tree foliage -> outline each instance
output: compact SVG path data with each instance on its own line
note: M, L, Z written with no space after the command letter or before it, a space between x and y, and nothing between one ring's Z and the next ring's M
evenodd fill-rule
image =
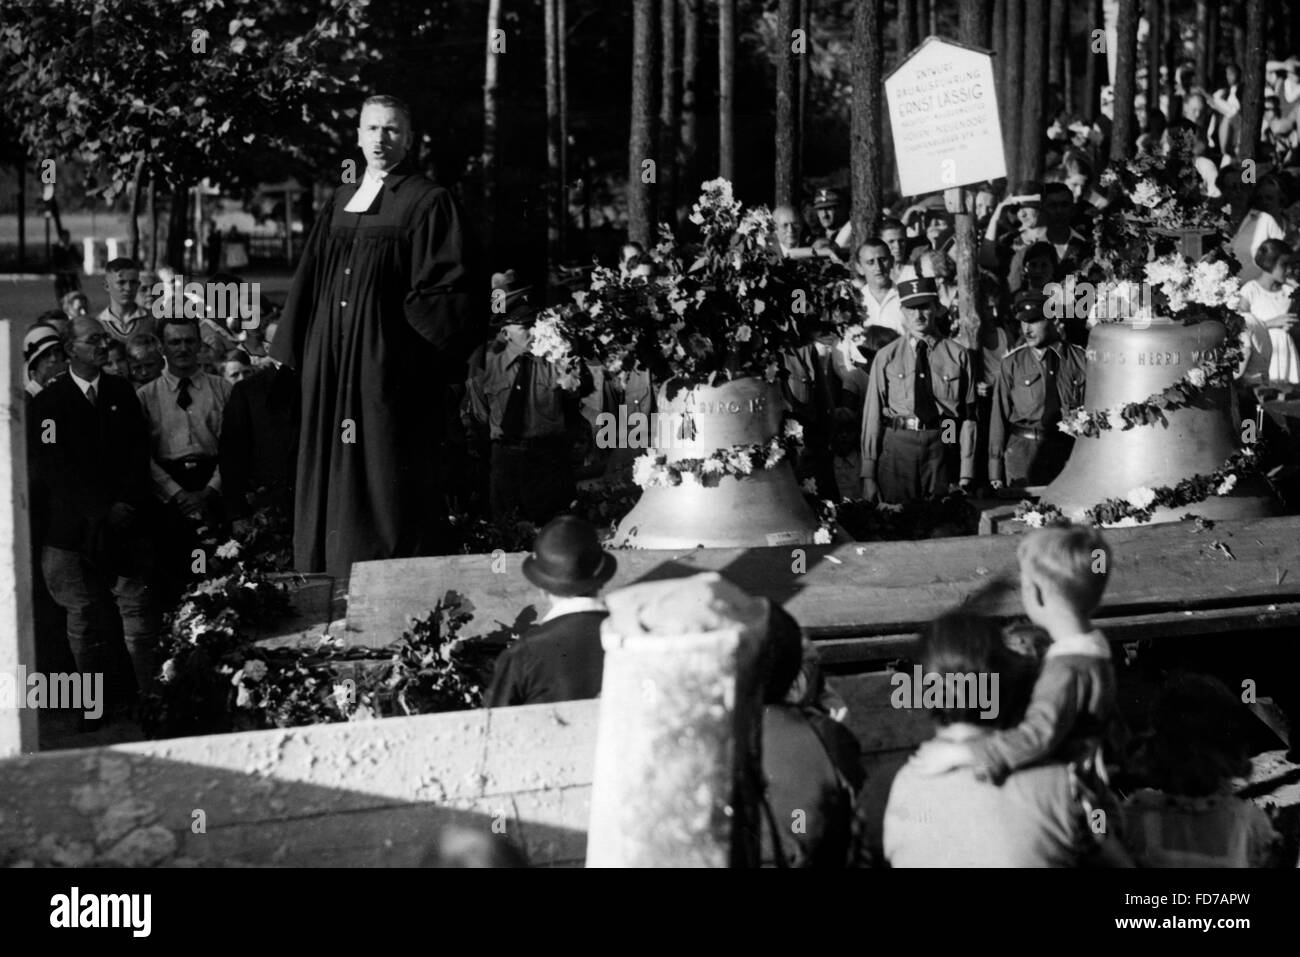
M368 0L72 0L10 7L0 31L0 85L12 121L35 159L81 157L98 170L98 184L91 189L110 201L125 189L142 161L153 174L174 185L185 185L207 177L231 185L268 178L284 158L305 160L338 139L342 109L357 106L340 98L357 80L357 64L368 54L364 44L355 42Z

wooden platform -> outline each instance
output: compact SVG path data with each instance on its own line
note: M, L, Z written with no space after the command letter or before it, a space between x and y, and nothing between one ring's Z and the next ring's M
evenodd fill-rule
M923 625L944 610L976 598L988 614L1009 619L1022 615L1016 577L1018 536L992 535L908 542L850 544L824 547L683 550L679 552L636 550L617 551L619 568L609 588L644 580L718 570L749 591L783 603L821 649L826 663L851 670L906 655ZM1221 523L1198 532L1193 523L1171 523L1107 531L1115 558L1105 602L1096 620L1116 642L1300 625L1300 516ZM354 565L349 588L346 639L378 647L398 638L410 617L425 613L449 590L467 598L475 616L466 633L504 635L527 626L538 616L539 593L521 574L522 553L372 561Z

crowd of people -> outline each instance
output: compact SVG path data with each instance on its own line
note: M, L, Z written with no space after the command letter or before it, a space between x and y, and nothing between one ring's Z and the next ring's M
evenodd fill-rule
M1119 709L1117 674L1108 641L1091 620L1108 584L1111 551L1098 530L1048 528L1027 534L1018 549L1020 588L1029 625L1007 628L973 610L948 612L935 619L923 635L918 657L921 668L952 688L952 679L994 676L995 701L976 700L975 693L943 696L927 705L936 731L893 776L866 786L859 742L844 723L843 703L829 696L814 653L809 655L797 624L780 605L771 604L763 667L763 826L759 835L766 865L804 867L1256 867L1281 865L1282 840L1263 810L1234 794L1234 780L1250 775L1249 714L1218 677L1187 671L1171 672L1137 723ZM501 707L598 698L604 676L601 625L608 613L600 592L616 572L617 556L602 548L593 525L565 515L543 527L521 573L547 597L542 620L501 655L484 704Z

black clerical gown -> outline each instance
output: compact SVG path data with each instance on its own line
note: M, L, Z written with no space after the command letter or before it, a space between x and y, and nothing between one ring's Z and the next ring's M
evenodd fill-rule
M321 213L301 258L271 353L301 372L302 418L295 495L295 568L346 577L352 562L435 553L445 508L434 468L442 436L443 400L448 376L464 376L463 362L475 333L460 209L450 193L402 165L390 172L368 210L360 213L344 211L359 185L343 185Z

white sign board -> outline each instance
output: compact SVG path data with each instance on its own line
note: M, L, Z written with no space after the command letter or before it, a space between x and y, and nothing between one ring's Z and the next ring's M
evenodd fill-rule
M1006 176L1006 169L991 55L985 51L929 36L884 81L902 194L914 196Z

